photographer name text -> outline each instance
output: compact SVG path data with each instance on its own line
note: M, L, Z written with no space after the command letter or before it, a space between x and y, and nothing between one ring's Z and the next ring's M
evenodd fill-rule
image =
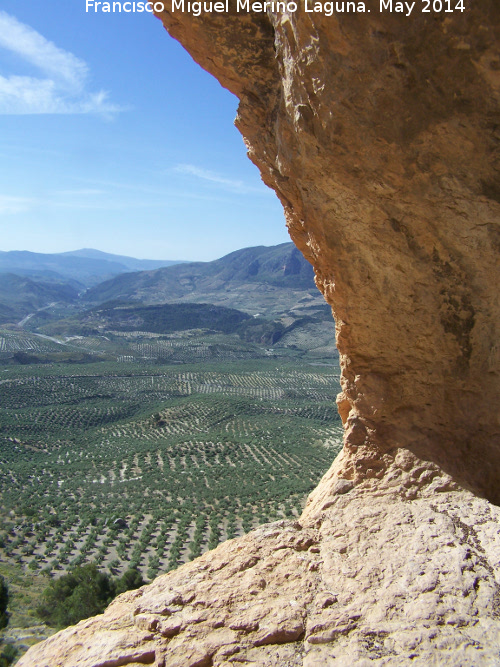
M295 1L281 1L221 0L169 0L169 2L139 1L112 2L93 0L86 0L86 12L101 13L141 13L145 12L159 14L165 11L172 13L189 13L196 17L203 14L226 13L230 12L230 4L239 13L264 13L270 12L292 13L297 12L300 6L305 13L322 13L327 16L331 16L337 13L371 13L365 2L355 1L337 1L303 0L302 7ZM378 9L379 13L390 13L399 14L409 17L415 13L429 14L465 12L465 0L415 0L411 2L403 2L391 0L379 0Z

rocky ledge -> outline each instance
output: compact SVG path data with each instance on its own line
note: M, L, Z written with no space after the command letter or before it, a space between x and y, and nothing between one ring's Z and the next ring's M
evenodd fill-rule
M353 490L331 498L329 506L305 522L280 522L268 524L243 537L225 543L148 586L119 596L102 615L82 622L33 647L20 662L18 667L108 667L150 665L157 667L226 667L240 665L322 667L329 664L350 667L369 665L454 665L462 667L497 664L500 653L500 510L466 492L447 492L409 501L387 493L368 497Z

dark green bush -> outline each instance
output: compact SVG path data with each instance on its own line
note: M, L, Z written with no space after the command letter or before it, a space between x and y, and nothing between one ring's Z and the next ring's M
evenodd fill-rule
M7 585L4 579L0 574L0 629L4 628L8 625L9 619L9 614L7 610L9 599L9 593Z
M129 590L134 590L142 586L146 583L143 578L140 572L137 569L131 568L126 570L122 577L114 580L115 582L115 595L120 594Z
M144 584L141 574L135 570L128 570L121 578L115 579L104 573L100 572L95 563L91 563L80 567L76 567L69 573L51 582L42 595L42 602L37 609L37 615L48 625L53 627L62 628L72 625L86 618L103 612L116 595L125 591L134 589Z
M4 647L0 654L0 667L8 667L15 661L18 656L18 650L13 646L9 644Z

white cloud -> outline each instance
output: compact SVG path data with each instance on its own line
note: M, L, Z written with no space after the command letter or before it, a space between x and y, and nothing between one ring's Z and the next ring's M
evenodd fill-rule
M228 179L211 171L188 164L181 164L174 169L178 172L194 176L198 178L230 187L234 189L239 189L244 187L243 181Z
M49 75L62 80L73 86L82 85L88 73L87 65L74 55L59 48L30 27L20 22L5 12L0 11L0 46L17 54Z
M27 211L31 206L32 202L33 201L27 198L4 195L0 194L0 214L14 214L21 213Z
M102 91L95 93L85 91L89 72L86 63L71 53L59 48L29 26L24 24L5 12L0 11L0 47L15 54L41 71L44 77L18 76L0 76L0 114L63 114L96 113L110 115L120 110L118 106L112 104L108 101L106 92Z
M245 193L262 194L270 191L266 187L258 188L246 185L243 181L239 180L230 179L224 176L203 168L200 168L190 164L180 164L173 169L178 173L189 175L218 185L227 190L238 193Z
M79 196L88 197L104 195L107 193L102 189L86 188L79 188L81 189L65 190L60 190L55 192L56 195L65 196Z

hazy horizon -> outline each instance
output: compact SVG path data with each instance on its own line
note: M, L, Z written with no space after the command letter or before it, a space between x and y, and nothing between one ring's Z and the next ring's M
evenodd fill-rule
M247 157L243 140L233 124L238 100L201 69L152 15L85 13L85 5L48 0L43 3L20 3L16 0L4 0L0 14L0 209L3 250L26 248L49 254L63 252L70 248L100 247L106 252L130 256L208 261L242 247L277 244L288 240L282 208L275 194L262 183L258 170Z
M169 257L159 257L128 255L121 253L94 247L76 248L54 252L49 251L43 252L26 248L14 248L10 250L5 250L0 247L0 253L19 252L28 252L36 254L47 255L67 254L88 251L92 251L109 255L120 256L143 261L167 261L184 262L188 263L193 262L208 262L216 260L234 252L250 247L272 247L286 243L292 243L291 239L275 244L257 243L251 246L245 246L232 249L221 253L211 259L186 258L182 259L173 259Z

